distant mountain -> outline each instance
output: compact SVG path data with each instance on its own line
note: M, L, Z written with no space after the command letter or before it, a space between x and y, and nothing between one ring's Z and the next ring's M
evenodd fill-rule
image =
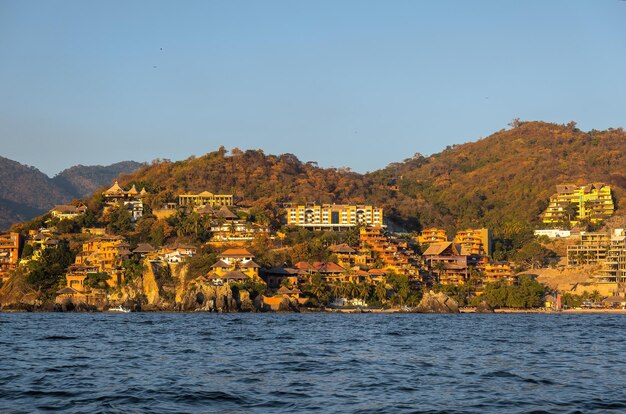
M122 174L132 173L144 164L133 161L124 161L106 166L87 166L79 165L71 167L61 172L51 180L59 186L72 193L75 198L85 198L91 195L101 186L112 183L112 181Z
M6 230L14 223L27 220L46 212L54 205L68 202L75 198L80 198L92 193L99 187L108 184L121 173L129 173L138 168L141 164L131 161L118 163L107 167L99 166L86 167L82 166L73 167L66 170L52 179L34 167L30 167L0 156L0 231Z

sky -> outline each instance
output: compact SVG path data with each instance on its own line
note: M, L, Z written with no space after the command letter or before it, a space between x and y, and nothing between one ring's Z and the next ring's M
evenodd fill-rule
M617 0L433 1L321 1L226 0L222 1L62 1L0 0L0 155L36 167L51 176L72 165L104 165L124 160L150 161L158 158L180 160L220 148L261 149L267 154L293 153L303 161L317 161L321 167L349 167L358 172L372 171L420 153L426 155L439 152L447 146L480 139L506 127L515 118L563 123L574 120L584 130L626 126L626 2Z

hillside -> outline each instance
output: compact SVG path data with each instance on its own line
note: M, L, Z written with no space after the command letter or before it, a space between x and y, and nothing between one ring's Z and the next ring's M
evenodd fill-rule
M147 201L150 207L159 208L165 201L174 201L179 193L208 191L233 194L237 203L269 212L276 221L279 217L282 202L302 202L367 203L382 206L393 230L418 231L425 227L438 226L445 228L451 235L461 228L487 226L494 230L496 238L507 239L540 225L539 215L544 209L557 184L566 183L583 184L600 181L610 184L614 189L618 215L622 215L621 205L626 201L626 136L622 129L584 132L577 129L574 123L563 125L541 122L519 122L512 129L499 131L479 141L449 147L440 153L427 157L418 155L375 172L363 175L343 169L319 168L313 163L302 163L293 154L267 155L260 150L220 149L202 156L176 162L165 160L157 161L121 178L121 185L135 183L139 188L145 186L151 194ZM107 168L116 167L115 172L123 172L125 166L134 167L137 163L122 163L107 167L72 167L53 179L57 193L62 194L92 191L111 181L115 173L103 174ZM42 182L41 173L32 183Z
M52 180L55 184L71 193L74 198L83 198L88 197L96 191L99 187L109 184L116 178L122 174L133 172L144 164L133 161L124 161L106 166L87 166L79 165L68 168L56 175Z
M68 202L75 198L85 197L99 187L110 183L112 179L121 173L127 173L136 169L140 164L131 161L114 164L110 166L78 166L66 170L53 179L35 168L27 166L0 156L0 231L8 229L11 224L30 219L46 212L54 205Z
M479 141L450 147L438 154L428 157L418 156L400 163L392 164L382 170L370 174L368 178L379 183L396 181L400 193L412 199L419 207L419 221L424 226L443 226L449 230L473 226L488 226L504 234L532 223L539 225L539 215L544 209L557 184L566 183L583 184L600 181L610 184L614 189L618 210L626 200L626 134L622 129L582 132L574 124L560 125L542 122L524 122L509 130L502 130Z

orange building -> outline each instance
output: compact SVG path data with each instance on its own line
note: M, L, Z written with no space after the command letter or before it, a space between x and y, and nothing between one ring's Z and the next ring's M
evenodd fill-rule
M240 248L229 249L221 253L218 257L220 260L211 267L211 271L207 274L207 279L217 286L225 283L238 282L244 282L250 280L257 282L264 282L259 276L259 270L260 266L254 261L255 257L251 252L246 249Z
M455 237L454 242L459 244L466 248L468 253L469 254L490 256L492 252L492 240L491 231L485 227L481 229L468 229L463 231L459 231Z
M4 234L0 234L0 276L4 276L11 270L16 268L19 261L23 239L19 233L6 233Z
M122 236L103 236L83 243L82 250L76 257L75 264L93 267L99 272L109 273L110 278L106 283L111 287L120 286L124 277L123 262L130 257L131 253L128 244Z
M411 263L408 251L402 247L397 243L392 242L382 231L381 227L364 227L360 229L360 250L369 250L379 257L386 269L390 269L399 274L410 275L417 274L417 271Z
M421 244L428 244L438 242L445 242L448 240L446 231L442 229L432 228L430 229L424 229L417 238L417 241Z
M484 265L484 272L483 283L495 283L500 281L504 281L509 284L513 284L516 278L513 274L513 272L509 263L510 262L501 261L499 262L489 262Z

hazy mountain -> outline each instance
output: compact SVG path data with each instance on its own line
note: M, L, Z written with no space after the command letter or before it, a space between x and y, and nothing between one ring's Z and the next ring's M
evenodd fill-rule
M0 230L6 230L14 223L30 219L46 212L54 205L68 202L75 198L83 197L94 192L96 188L108 184L121 173L130 173L142 164L130 161L114 164L110 166L78 166L67 169L53 179L35 168L27 166L0 156Z

